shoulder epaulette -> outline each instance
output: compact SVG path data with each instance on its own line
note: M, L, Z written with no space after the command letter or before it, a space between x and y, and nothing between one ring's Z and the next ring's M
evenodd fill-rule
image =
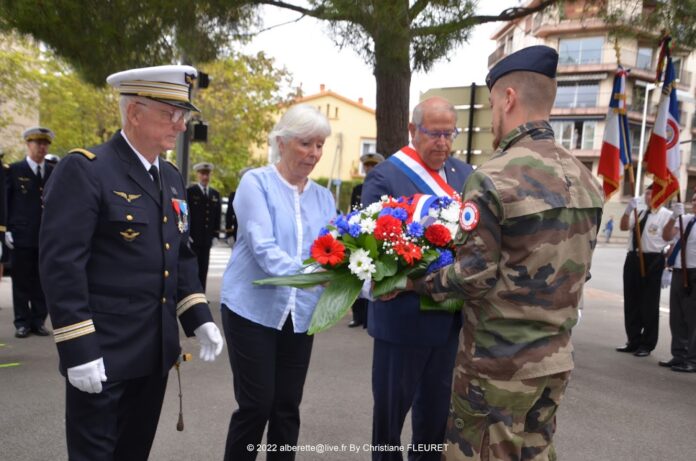
M80 148L76 148L71 150L70 149L69 154L71 154L78 153L84 156L88 159L93 161L96 157L96 155L95 154L85 149Z
M178 171L179 171L179 169L177 165L172 161L168 159L165 159L166 162L170 164Z

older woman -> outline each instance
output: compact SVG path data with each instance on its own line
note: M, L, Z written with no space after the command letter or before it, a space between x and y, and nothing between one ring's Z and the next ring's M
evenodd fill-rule
M239 408L231 415L224 460L254 460L268 422L267 443L280 449L281 444L296 445L300 426L299 407L311 354L313 337L306 334L312 314L322 289L303 290L287 287L255 286L252 281L263 278L298 273L319 230L335 215L335 204L331 192L307 178L321 158L324 141L331 131L328 120L312 106L298 105L288 110L280 119L269 136L272 154L280 159L276 164L251 170L244 175L237 189L233 205L238 219L238 239L223 278L221 301L223 325L227 341L235 395ZM272 459L294 459L293 453L274 453Z

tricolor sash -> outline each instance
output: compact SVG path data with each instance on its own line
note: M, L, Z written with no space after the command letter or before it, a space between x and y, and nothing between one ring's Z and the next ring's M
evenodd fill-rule
M430 168L424 163L417 152L409 146L405 146L398 152L390 156L388 160L398 167L415 184L416 184L422 193L438 196L445 196L454 197L457 193L440 175L437 171Z

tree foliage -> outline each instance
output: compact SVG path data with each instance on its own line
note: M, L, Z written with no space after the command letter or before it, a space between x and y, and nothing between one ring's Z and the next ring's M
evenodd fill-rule
M12 123L17 115L30 116L32 112L36 110L35 103L38 97L39 79L38 71L40 67L38 46L30 40L21 37L15 34L0 36L0 89L0 105L4 110L0 111L0 129Z

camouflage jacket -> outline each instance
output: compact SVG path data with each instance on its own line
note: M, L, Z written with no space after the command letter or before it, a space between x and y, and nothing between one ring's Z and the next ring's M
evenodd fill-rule
M468 232L461 225L456 238L457 249L454 264L414 282L416 291L432 296L435 300L456 297L465 299L462 331L456 365L459 372L488 379L517 380L559 373L573 368L571 330L577 321L577 309L589 271L602 211L603 195L601 187L590 171L565 149L555 143L552 128L544 120L521 125L505 137L493 157L472 174L465 185L463 202L478 210L478 223L469 222Z

